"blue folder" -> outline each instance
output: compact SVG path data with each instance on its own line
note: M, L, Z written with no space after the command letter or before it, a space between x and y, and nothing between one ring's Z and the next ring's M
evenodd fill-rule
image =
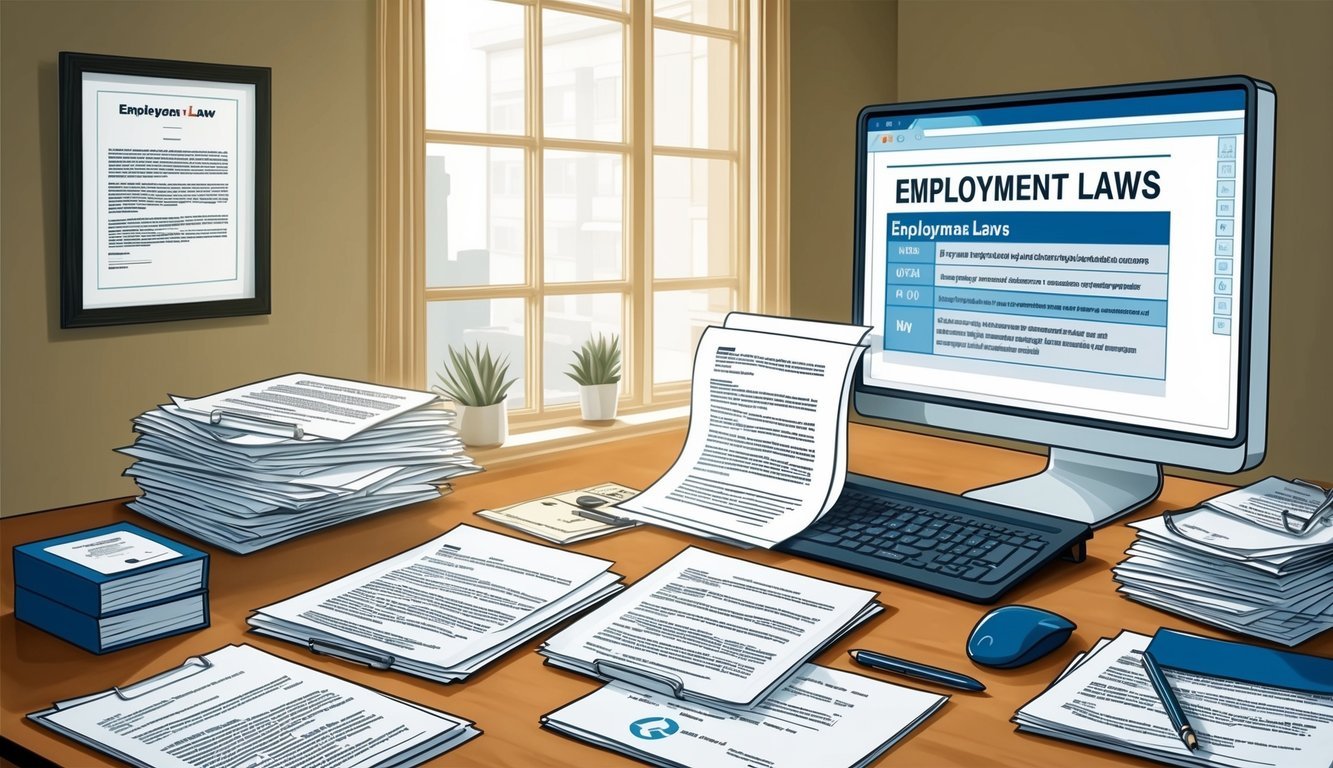
M1267 648L1244 643L1219 640L1160 628L1147 648L1163 667L1209 676L1319 694L1333 694L1333 659Z
M95 617L206 588L208 583L209 554L126 522L112 525L19 545L13 548L14 577L15 585L55 600L85 614ZM122 532L131 532L179 552L180 556L112 574L105 574L45 551L50 546ZM123 579L138 578L151 572L169 569L183 569L195 561L200 563L197 579L170 594L155 594L139 599L121 597L116 606L108 605L106 591L109 586Z

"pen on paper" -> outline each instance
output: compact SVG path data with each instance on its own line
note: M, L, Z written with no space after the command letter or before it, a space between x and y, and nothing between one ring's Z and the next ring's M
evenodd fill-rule
M1145 650L1142 654L1142 663L1152 685L1162 703L1171 722L1179 737L1188 749L1192 751L1198 748L1198 740L1175 695L1156 660L1151 653Z

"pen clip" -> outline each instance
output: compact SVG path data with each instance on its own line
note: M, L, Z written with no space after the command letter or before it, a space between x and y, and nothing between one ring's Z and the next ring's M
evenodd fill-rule
M301 425L284 421L221 409L214 409L209 414L209 423L216 426L228 427L265 434L271 434L299 440L304 437L304 431Z
M679 699L684 691L684 683L678 678L666 674L641 670L619 662L597 659L592 665L596 675L608 679L621 681Z
M318 655L324 655L362 664L376 670L387 670L391 668L395 660L394 656L390 654L378 653L360 648L355 648L330 641L311 638L308 642L308 649Z

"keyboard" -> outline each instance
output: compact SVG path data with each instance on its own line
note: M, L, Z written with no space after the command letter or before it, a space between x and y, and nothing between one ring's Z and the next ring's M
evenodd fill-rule
M1063 555L1082 561L1091 530L1086 524L993 503L849 473L843 492L833 508L806 530L777 546L778 550L917 586L973 602L990 603L1052 560Z

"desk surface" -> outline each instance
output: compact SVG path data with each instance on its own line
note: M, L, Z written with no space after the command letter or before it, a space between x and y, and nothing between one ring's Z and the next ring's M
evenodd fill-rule
M174 536L180 534L129 512L118 500L4 519L0 524L4 554L0 582L0 737L61 765L119 764L24 720L24 715L62 699L141 679L227 644L243 642L374 688L475 720L486 733L436 762L454 765L610 766L638 764L538 728L538 717L596 689L597 681L543 666L533 641L460 684L446 685L313 655L294 645L246 633L245 617L253 609L296 594L429 539L461 523L513 533L474 515L473 511L610 480L641 488L655 480L678 455L683 430L565 452L555 457L519 463L460 479L449 497L327 530L244 557L211 549L211 628L96 657L14 619L11 548L16 544L125 520ZM1109 571L1133 539L1134 530L1118 523L1096 533L1084 563L1057 562L1007 595L1006 602L1038 606L1063 614L1079 625L1071 641L1051 655L1021 670L993 670L972 666L962 649L965 637L988 608L771 551L741 551L657 529L643 528L572 546L574 550L615 561L615 570L632 583L690 544L878 592L888 611L814 659L824 665L876 676L849 663L847 649L865 647L971 674L988 684L985 694L954 694L940 712L881 759L881 764L906 766L1041 765L1119 766L1138 763L1123 755L1016 732L1009 720L1015 710L1042 690L1077 652L1125 628L1150 634L1161 625L1218 637L1226 634L1118 597ZM851 471L953 492L1031 474L1043 468L1043 457L956 441L853 425L850 440ZM1222 490L1219 485L1168 477L1160 498L1137 518L1191 505ZM1333 656L1333 633L1303 644L1301 652Z

